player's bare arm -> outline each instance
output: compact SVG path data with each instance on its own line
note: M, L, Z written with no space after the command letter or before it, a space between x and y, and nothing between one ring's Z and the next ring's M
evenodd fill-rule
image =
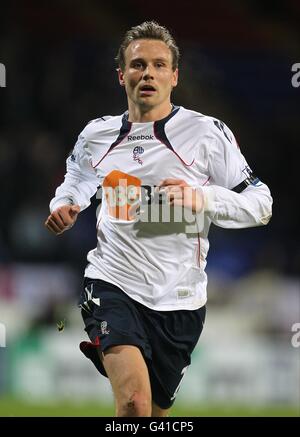
M73 226L77 219L77 217L80 211L80 205L63 205L55 210L50 214L45 222L45 225L48 230L56 235L59 235Z
M169 178L162 180L159 186L159 190L165 192L171 205L176 206L181 206L185 208L191 209L194 213L198 213L202 211L204 206L204 197L203 192L199 189L194 188L187 184L184 180Z

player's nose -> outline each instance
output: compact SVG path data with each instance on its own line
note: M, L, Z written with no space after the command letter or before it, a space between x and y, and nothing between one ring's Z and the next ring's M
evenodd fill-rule
M154 78L153 73L153 68L152 70L151 66L147 65L144 70L143 73L143 78L146 82L146 80L152 79Z

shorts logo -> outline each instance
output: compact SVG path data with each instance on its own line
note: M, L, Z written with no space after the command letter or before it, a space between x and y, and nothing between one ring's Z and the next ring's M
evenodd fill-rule
M104 336L105 335L109 334L110 331L107 328L107 323L106 321L102 321L100 326L101 332Z
M87 306L90 301L91 301L95 303L96 305L100 306L100 298L97 298L93 297L93 291L94 293L93 286L94 284L92 283L85 287L85 297L86 299L84 303L85 305L87 302Z
M133 160L138 162L141 166L143 163L143 162L141 158L140 159L140 155L144 153L144 148L141 146L136 146L135 148L134 146L133 153Z

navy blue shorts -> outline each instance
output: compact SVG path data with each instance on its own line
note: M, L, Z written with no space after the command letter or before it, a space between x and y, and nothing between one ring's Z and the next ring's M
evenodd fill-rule
M134 345L139 348L147 364L150 380L153 400L160 408L167 409L173 404L185 371L191 362L191 354L197 343L203 328L206 310L205 305L198 310L155 311L135 301L113 284L100 280L85 278L83 290L80 297L79 304L85 325L85 330L89 336L91 342L81 342L80 347L81 351L91 360L102 375L107 376L96 349L98 345L103 352L112 346L121 345Z

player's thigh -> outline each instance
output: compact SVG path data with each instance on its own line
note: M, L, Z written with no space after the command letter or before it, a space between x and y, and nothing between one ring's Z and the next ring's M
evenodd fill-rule
M151 399L151 392L150 381L147 367L142 354L138 347L131 345L122 345L118 346L113 346L107 349L101 356L102 361L116 397L125 396L130 396L136 392L141 393L145 396Z
M165 417L169 416L170 408L166 409L163 409L161 408L153 402L152 403L152 417Z

